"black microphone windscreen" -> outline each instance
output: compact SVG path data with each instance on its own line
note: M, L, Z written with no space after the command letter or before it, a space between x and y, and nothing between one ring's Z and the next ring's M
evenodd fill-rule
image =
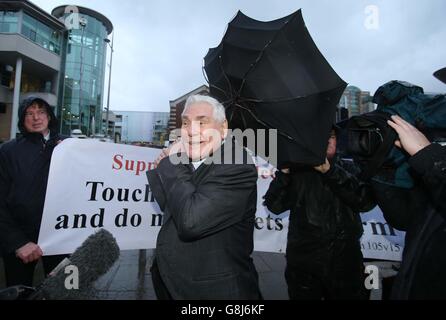
M69 300L73 299L77 300L94 298L95 292L93 285L96 280L110 269L119 256L120 252L119 246L111 233L104 229L103 229L89 236L75 251L69 258L69 266L75 266L78 270L78 289L74 288L67 288L66 281L69 275L61 270L46 279L41 286L39 296L43 296L44 299L59 300Z

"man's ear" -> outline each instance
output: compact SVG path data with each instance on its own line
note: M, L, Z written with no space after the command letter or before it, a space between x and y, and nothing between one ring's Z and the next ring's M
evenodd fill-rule
M222 134L223 138L226 138L228 134L228 120L227 122L226 118L222 124Z

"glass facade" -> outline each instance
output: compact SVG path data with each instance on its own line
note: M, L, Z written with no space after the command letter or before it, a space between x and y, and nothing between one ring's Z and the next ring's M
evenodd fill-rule
M0 33L17 33L19 32L28 39L42 47L56 54L60 55L61 39L61 33L34 18L22 11L0 11ZM20 15L22 23L21 28L19 27Z
M101 118L106 60L106 51L107 45L104 40L108 34L106 28L102 22L95 18L84 14L82 14L85 23L80 24L79 29L72 29L67 31L67 36L64 43L63 65L64 69L62 76L62 85L59 105L61 106L60 112L62 120L61 132L65 134L70 134L73 129L81 129L83 133L89 136L99 132L101 128Z
M56 30L51 28L39 21L25 13L23 15L23 21L21 29L21 34L30 40L34 42L44 48L59 55L60 55L61 36L60 32Z
M5 33L16 33L18 30L18 24L19 16L18 12L14 11L0 11L0 32Z
M51 81L45 80L35 75L23 72L22 74L21 83L21 91L22 93L33 92L40 92L51 93L52 83Z

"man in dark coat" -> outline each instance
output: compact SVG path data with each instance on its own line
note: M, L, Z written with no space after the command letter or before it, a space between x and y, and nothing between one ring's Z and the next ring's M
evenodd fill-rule
M265 204L271 212L278 214L290 209L286 257L287 263L285 274L290 299L309 299L313 300L330 299L367 299L364 283L365 278L362 253L359 240L363 232L359 212L370 211L375 205L370 187L356 178L357 170L351 162L341 160L336 158L336 130L333 129L328 143L326 163L316 168L297 166L278 171L265 196Z
M394 299L446 299L446 256L445 252L446 234L446 148L436 143L432 143L419 131L413 126L398 116L392 116L392 121L388 121L389 125L397 131L399 138L395 144L406 151L410 157L408 162L412 170L411 173L416 182L415 187L411 189L399 188L377 182L373 183L377 201L382 210L387 221L395 228L406 231L405 245L401 267L394 284L391 296Z
M158 299L261 299L258 283L258 276L251 256L253 249L253 238L257 193L257 170L248 154L227 136L227 124L224 107L216 100L210 97L196 95L188 98L182 117L182 129L181 140L164 150L157 160L157 168L148 172L148 180L154 196L164 213L163 224L158 235L155 259L151 270L155 289ZM179 154L184 161L178 162L173 158Z
M45 100L35 97L30 97L22 102L19 109L19 119L18 126L23 136L1 145L0 152L0 244L4 262L7 286L19 285L17 284L32 286L34 269L37 262L43 254L42 250L37 244L47 185L51 156L54 149L62 138L58 133L57 120L51 108ZM49 273L61 259L61 255L43 258L45 272Z

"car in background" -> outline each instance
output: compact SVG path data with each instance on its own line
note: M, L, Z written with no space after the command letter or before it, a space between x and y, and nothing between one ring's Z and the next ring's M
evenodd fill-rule
M82 133L83 132L79 129L73 129L71 132L71 133L70 137L72 138L87 139L88 137Z
M93 139L94 139L104 142L113 143L115 142L111 139L107 137L103 134L95 134L90 137Z

